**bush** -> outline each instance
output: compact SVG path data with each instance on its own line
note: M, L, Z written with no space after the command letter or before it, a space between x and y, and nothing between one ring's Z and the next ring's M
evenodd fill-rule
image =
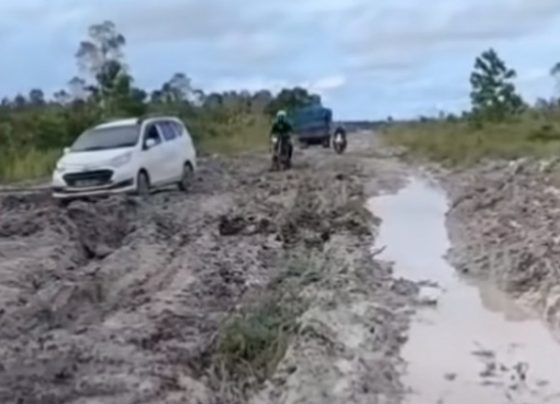
M62 153L58 150L54 150L40 151L34 148L17 153L0 155L0 182L11 183L31 179L38 179L47 177L51 174L55 166L57 160Z
M392 145L404 146L413 154L420 157L450 165L475 163L486 157L512 159L527 156L546 157L560 155L560 131L557 125L560 120L548 121L543 118L536 119L527 115L521 118L501 123L470 121L463 120L459 122L434 122L397 125L385 130L385 139Z

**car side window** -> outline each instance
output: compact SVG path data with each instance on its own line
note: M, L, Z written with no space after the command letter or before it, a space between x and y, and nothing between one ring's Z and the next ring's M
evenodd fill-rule
M151 125L146 129L144 137L144 144L145 146L147 140L152 138L155 142L156 146L162 143L162 140L159 133L157 128L156 125Z
M158 128L159 127L162 133L164 138L166 141L170 141L174 140L177 136L177 135L174 130L173 125L171 122L160 122L162 123L158 123Z
M172 123L173 128L175 131L177 135L177 137L181 137L183 134L183 129L182 125L179 124L175 122Z

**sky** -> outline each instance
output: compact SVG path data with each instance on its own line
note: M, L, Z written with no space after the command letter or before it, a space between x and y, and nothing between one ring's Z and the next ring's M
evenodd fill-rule
M517 70L516 85L527 101L555 96L557 88L549 73L551 67L560 60L560 0L265 0L2 0L0 6L0 96L28 93L31 88L41 88L48 94L67 86L68 80L79 73L74 55L89 26L107 20L114 21L127 40L126 57L138 85L148 89L158 88L176 72L183 72L191 78L195 86L206 91L241 89L256 90L268 88L274 91L286 86L302 85L320 94L338 119L378 119L388 117L403 118L435 114L438 110L459 111L469 107L469 78L476 56L490 47L495 48L508 65Z

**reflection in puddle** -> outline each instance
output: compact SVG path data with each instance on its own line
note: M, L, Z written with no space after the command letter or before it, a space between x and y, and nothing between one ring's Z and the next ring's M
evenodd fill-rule
M395 262L395 276L420 281L437 282L438 286L426 286L422 294L438 304L420 308L411 326L409 341L403 349L403 357L408 362L407 372L403 377L403 383L411 389L409 404L471 404L475 402L497 404L515 403L527 404L560 403L560 374L556 362L560 356L560 348L543 324L490 284L460 277L443 258L450 246L445 225L445 215L448 208L445 194L424 181L414 180L397 194L375 198L370 201L370 209L383 220L375 247L387 246L380 258Z

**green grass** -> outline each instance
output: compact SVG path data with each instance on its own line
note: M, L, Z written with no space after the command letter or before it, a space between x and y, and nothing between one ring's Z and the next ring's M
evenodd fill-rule
M547 157L560 155L560 119L527 116L514 121L503 123L489 123L477 126L467 122L434 122L403 124L397 124L385 130L385 139L390 145L403 146L414 155L449 165L466 164L473 164L485 158L498 158L511 159L528 156Z
M268 135L271 125L271 120L267 117L263 115L253 114L254 115L235 116L224 122L198 122L200 135L198 140L197 146L202 153L214 153L228 155L236 155L248 152L263 151L267 149L269 139Z
M271 297L266 299L251 311L238 315L225 326L221 333L215 363L219 364L222 376L227 375L227 379L242 380L254 380L260 383L265 381L274 371L284 355L288 346L289 338L294 332L296 325L295 321L296 309L290 304Z
M31 149L15 154L8 154L4 156L0 155L0 183L11 183L44 178L50 176L55 166L57 160L61 154L61 150L40 151L36 149Z

